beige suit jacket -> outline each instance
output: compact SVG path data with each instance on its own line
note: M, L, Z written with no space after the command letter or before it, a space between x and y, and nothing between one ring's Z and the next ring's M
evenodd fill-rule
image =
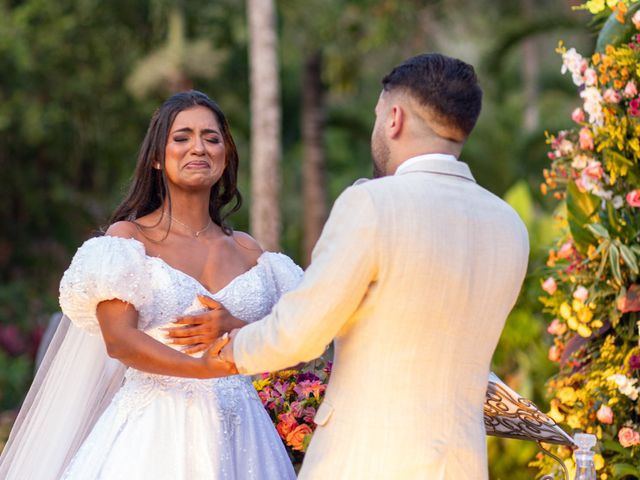
M324 401L314 419L318 425L298 478L308 480L430 479L443 480L487 479L487 465L483 407L490 362L506 318L517 297L527 268L528 238L524 224L509 205L476 184L466 164L454 160L427 159L409 165L402 173L349 187L336 201L299 288L284 295L269 316L242 329L234 340L234 355L239 371L249 374L276 370L318 357L335 337L335 363Z

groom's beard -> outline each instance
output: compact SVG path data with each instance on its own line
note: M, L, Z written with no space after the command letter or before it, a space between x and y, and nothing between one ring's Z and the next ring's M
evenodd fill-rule
M383 177L389 174L387 171L390 157L390 149L381 136L374 132L372 136L371 149L373 164L373 177L378 178Z

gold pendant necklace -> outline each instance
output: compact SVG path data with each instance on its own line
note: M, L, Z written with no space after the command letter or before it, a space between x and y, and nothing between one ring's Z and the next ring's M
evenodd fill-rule
M212 221L210 217L207 225L203 228L199 230L194 229L188 225L180 221L169 214L167 214L172 220L183 226L188 229L193 233L196 238L202 233L208 229L212 224Z

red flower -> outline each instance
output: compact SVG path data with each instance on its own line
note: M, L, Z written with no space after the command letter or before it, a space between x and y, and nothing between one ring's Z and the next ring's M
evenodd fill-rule
M619 297L616 303L616 307L623 313L640 311L640 285L634 284L629 287L625 296L623 297Z

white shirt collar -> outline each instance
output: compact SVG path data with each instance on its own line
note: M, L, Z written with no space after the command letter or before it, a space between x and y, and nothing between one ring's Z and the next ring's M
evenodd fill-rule
M395 175L401 174L405 170L412 165L416 163L427 159L432 160L439 160L458 161L456 157L452 155L448 154L436 153L430 154L425 154L413 157L406 160L398 166L395 172Z

